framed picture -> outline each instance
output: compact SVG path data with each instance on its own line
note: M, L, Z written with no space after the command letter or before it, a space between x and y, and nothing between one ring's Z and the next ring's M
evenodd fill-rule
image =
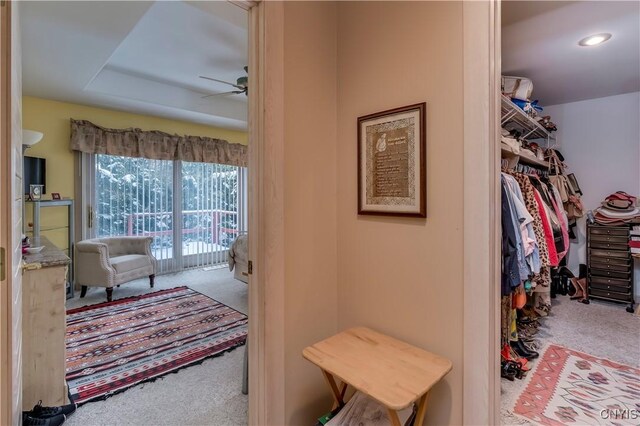
M363 116L358 118L358 214L371 215L404 216L426 218L426 102Z
M61 198L60 193L54 193L50 194L52 195L52 200L61 200Z

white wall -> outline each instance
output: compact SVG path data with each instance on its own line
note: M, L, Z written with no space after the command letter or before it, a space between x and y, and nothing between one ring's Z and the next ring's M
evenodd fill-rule
M546 107L544 111L545 115L551 115L552 120L558 125L558 137L560 149L571 172L575 173L584 195L582 199L586 210L595 209L608 194L621 190L633 195L640 195L640 92L626 94ZM579 263L586 263L585 240L585 219L578 221L579 235L579 243L570 245L569 266L576 273ZM640 262L636 262L636 295L640 295Z

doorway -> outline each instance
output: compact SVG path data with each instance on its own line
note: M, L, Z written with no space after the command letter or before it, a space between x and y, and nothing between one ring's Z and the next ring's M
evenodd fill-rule
M237 235L245 230L248 219L242 212L242 207L247 205L246 192L242 189L247 183L247 173L237 168L226 169L224 165L202 166L198 163L181 163L162 164L160 168L149 174L150 179L156 179L160 186L165 188L167 181L173 179L164 194L156 193L158 202L163 201L161 207L169 209L149 213L163 218L155 222L153 230L149 228L149 223L144 223L145 219L137 216L144 216L146 207L141 205L139 211L117 211L111 216L116 216L122 223L125 233L135 234L139 231L145 233L153 232L159 235L152 235L164 241L165 237L169 241L154 248L158 250L161 266L166 271L170 271L169 263L164 260L177 258L176 253L182 251L185 255L180 258L183 267L196 266L202 267L214 263L219 263L226 258L226 252ZM208 185L211 179L213 187L217 187L224 194L220 197L199 197L203 194L184 190L186 180L200 187ZM202 201L201 205L192 206L179 203L169 193L169 189L176 195L176 185L180 187L180 194L194 197ZM110 205L104 201L111 201L113 197L107 197L101 200L103 206L114 208L115 204ZM240 387L242 377L241 368L237 373L237 383ZM43 144L41 147L34 147L32 153L36 154L45 148ZM207 196L215 192L220 192L211 187L207 187ZM64 192L60 191L64 197L72 195L72 191ZM119 72L115 67L107 67L109 72ZM237 283L244 289L245 295L248 290L245 284ZM240 367L242 364L242 350L236 350L240 355ZM99 77L93 80L95 84L102 84ZM220 76L226 81L234 77ZM182 222L180 227L174 226L174 222ZM191 7L207 7L200 5L187 5ZM48 163L55 165L59 158ZM222 92L218 89L211 89L211 92ZM25 63L25 70L29 64L28 59ZM155 127L144 126L151 129L159 129ZM246 21L247 17L245 12L243 19ZM144 185L140 184L138 188L142 189ZM32 123L28 117L25 121ZM244 416L248 415L245 408ZM55 111L55 105L50 111ZM95 109L95 104L89 106ZM107 162L113 159L103 159ZM87 7L86 4L78 7ZM213 103L212 99L206 102ZM162 223L165 218L167 223ZM174 237L177 232L179 237ZM208 93L200 93L204 96ZM228 123L234 120L228 119ZM178 208L172 208L177 204ZM82 218L88 217L82 214ZM120 92L118 96L124 95ZM124 295L124 284L122 290Z
M499 143L501 156L500 181L501 192L502 274L500 297L493 299L501 313L500 376L501 424L569 424L637 423L637 397L627 397L635 392L622 377L638 377L640 370L638 345L620 347L620 342L640 339L640 318L634 314L639 291L634 284L639 273L633 259L635 227L640 213L636 207L638 192L638 125L635 117L640 113L640 7L637 3L613 2L568 2L502 1L502 83L498 101L501 107Z

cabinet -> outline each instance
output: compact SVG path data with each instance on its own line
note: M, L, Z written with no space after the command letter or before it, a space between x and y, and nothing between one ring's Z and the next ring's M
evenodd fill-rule
M65 293L67 269L70 259L44 237L33 238L33 246L46 246L41 253L25 255L23 261L22 328L22 351L23 357L22 380L22 392L23 410L31 410L40 399L44 406L59 406L68 402L65 374L66 351L65 344L66 318Z
M628 303L627 312L633 312L634 302L633 261L629 245L630 231L629 226L606 226L590 223L587 227L587 255L588 277L588 297L622 303Z

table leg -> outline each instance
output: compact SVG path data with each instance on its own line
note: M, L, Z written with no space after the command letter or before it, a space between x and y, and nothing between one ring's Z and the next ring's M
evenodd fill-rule
M417 407L418 405L418 407L414 423L414 426L422 426L424 420L425 412L426 412L427 400L429 394L427 391L418 401Z
M391 423L392 426L402 426L399 419L398 415L396 411L389 408L387 408L388 415L390 419Z
M340 389L340 394L345 405L348 401L345 400L345 396L347 388L348 388L348 384L344 382L342 382L339 387ZM339 403L336 400L336 398L334 398L334 402L331 408L331 412L332 411L339 407Z
M344 404L343 395L344 389L342 390L339 389L334 378L331 374L324 370L321 370L328 384L331 389L334 399L335 403L341 408Z

